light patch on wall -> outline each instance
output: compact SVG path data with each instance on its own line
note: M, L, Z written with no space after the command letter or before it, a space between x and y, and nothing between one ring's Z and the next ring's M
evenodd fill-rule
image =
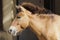
M4 17L3 20L3 24L10 20L14 18L13 11L12 9L11 13L7 14L8 15Z

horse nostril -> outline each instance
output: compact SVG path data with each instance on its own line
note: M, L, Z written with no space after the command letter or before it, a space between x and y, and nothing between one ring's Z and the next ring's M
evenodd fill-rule
M11 28L8 32L9 33L13 32L12 31Z
M12 29L10 29L10 32L12 32Z

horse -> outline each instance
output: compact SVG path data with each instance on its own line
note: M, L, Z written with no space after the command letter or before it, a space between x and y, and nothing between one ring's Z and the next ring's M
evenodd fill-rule
M35 11L35 12L34 11L32 12L24 7L22 6L24 5L15 6L18 8L16 9L20 9L20 12L17 14L10 27L9 30L8 30L11 35L15 36L20 32L21 32L28 27L35 33L39 40L60 40L60 16L56 14L43 14L41 13L46 13L44 12L43 12L41 8L38 7L40 11L41 14L40 14L39 13ZM36 13L38 14L33 14L31 13ZM34 7L33 11L35 9ZM40 37L43 36L42 38ZM26 3L25 2L25 4L26 4ZM28 4L28 3L27 2L27 4ZM43 9L44 9L44 8L43 7Z

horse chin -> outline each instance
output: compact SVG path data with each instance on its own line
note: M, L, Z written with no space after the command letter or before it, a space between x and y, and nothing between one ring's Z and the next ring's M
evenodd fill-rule
M13 33L10 34L13 36L17 36L17 32Z
M19 31L17 34L17 35L21 35L23 31Z
M10 34L13 36L17 36L16 32L15 34Z

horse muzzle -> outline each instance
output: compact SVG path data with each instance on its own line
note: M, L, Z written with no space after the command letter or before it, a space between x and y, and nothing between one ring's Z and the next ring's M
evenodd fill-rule
M18 35L17 34L17 28L13 26L11 26L8 31L8 33L14 36Z

